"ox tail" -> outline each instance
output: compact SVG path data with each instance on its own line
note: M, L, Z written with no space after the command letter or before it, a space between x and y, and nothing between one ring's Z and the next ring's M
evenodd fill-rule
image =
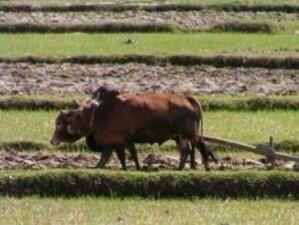
M200 126L200 139L203 140L203 110L201 105L199 101L193 97L192 96L188 96L187 98L190 103L194 108L196 113L197 113L197 129L198 131Z
M205 165L206 170L209 170L208 162L210 157L216 164L218 162L217 158L214 155L208 148L204 142L203 137L203 110L201 105L199 101L193 97L187 97L190 103L194 108L197 114L197 128L198 130L200 125L200 132L199 139L197 139L196 146L200 151L203 158L203 162Z

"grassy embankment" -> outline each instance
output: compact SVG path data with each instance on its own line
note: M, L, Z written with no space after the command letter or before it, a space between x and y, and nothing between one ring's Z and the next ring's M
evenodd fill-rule
M186 198L197 197L204 198L209 197L222 198L268 198L299 199L299 177L297 172L261 171L256 170L246 171L230 171L226 172L222 171L203 172L195 171L169 171L165 170L158 172L137 172L87 169L79 169L75 170L65 169L61 170L53 169L49 170L30 171L26 170L16 171L2 171L0 174L0 195L21 196L30 196L34 195L43 196L115 196L122 197L137 196L149 198L162 198L179 197Z
M267 4L271 5L288 4L295 4L299 2L296 0L262 0L264 1L258 0L200 0L202 1L196 0L178 0L164 1L158 0L160 1L154 0L127 0L123 1L115 0L92 0L88 2L91 2L96 3L107 2L111 2L119 4L120 3L133 3L131 2L138 3L142 2L145 3L149 3L153 2L158 3L169 2L173 3L194 4L204 4L209 5L220 4L246 4L250 5ZM35 3L55 5L64 4L67 2L82 3L82 1L78 0L28 0L25 2L31 3ZM17 0L1 0L0 2L6 3L6 2L10 3L15 2L21 2Z

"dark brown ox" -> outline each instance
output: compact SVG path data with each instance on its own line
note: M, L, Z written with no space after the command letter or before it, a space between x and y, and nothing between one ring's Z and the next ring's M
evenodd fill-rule
M118 95L121 94L116 90L111 89L106 86L101 86L93 95L93 99L95 99L103 105L108 104ZM146 140L142 142L138 137L134 137L133 140L137 139L138 143L146 143L149 139L151 143L157 142L161 144L165 141L163 137L160 136L156 129L157 128L148 127L146 129L142 128L140 133L135 134L136 136L140 136ZM191 147L192 148L188 149L189 143L184 140L180 140L178 136L175 139L178 149L180 149L179 146L182 145L186 147L188 153L190 150L190 163L191 168L196 169L195 156L195 147L191 143ZM197 100L192 97L188 96L183 96L187 98L194 108L194 111L197 112L198 118L197 125L201 124L201 135L202 133L202 108L200 104ZM214 156L211 151L207 150L208 151L201 151L206 149L201 137L199 141L198 140L198 145L202 147L200 149L203 159L207 159L209 156L213 161L217 162L217 160ZM87 143L90 142L94 143L94 148L96 145L96 141L92 140L93 136L87 139ZM137 151L134 149L134 145L131 145L131 152ZM183 158L182 162L187 159L185 155L181 155ZM180 164L179 168L183 168L183 164ZM152 134L149 137L148 134Z
M202 117L200 104L194 98L179 95L163 94L145 94L137 96L122 95L116 92L106 92L101 91L100 94L108 94L108 96L103 95L105 100L97 110L89 105L84 106L77 110L74 110L68 113L68 118L67 132L72 135L77 135L86 136L92 133L97 144L101 146L104 150L102 157L99 163L100 167L104 166L113 149L117 149L122 153L125 146L131 146L135 143L162 143L167 140L172 139L177 140L181 154L180 170L184 167L189 151L189 141L195 146L200 149L206 169L208 168L208 157L209 153L206 149L201 137L197 135L197 130Z
M74 133L68 131L68 129L69 121L72 115L72 111L62 110L58 116L57 117L55 123L55 129L54 133L50 142L54 145L58 145L61 143L73 143L84 137L82 135L78 133L74 134ZM96 143L92 133L85 137L88 148L94 151L101 152L103 152L103 147ZM137 152L134 145L129 145L125 147L129 150L129 151L135 163L136 169L140 171L140 164L138 159ZM121 163L123 169L126 169L125 154L124 149L122 148L117 148L116 150L117 156ZM88 101L76 102L75 100L75 104L78 106L77 110L81 110L84 108L88 107L92 107L91 103L88 99Z

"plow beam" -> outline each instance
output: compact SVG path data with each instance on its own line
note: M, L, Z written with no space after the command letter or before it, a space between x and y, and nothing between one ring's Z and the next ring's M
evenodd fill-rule
M243 143L230 140L211 136L208 136L204 135L203 138L206 142L223 145L223 146L227 146L244 150L253 152L259 154L264 155L267 157L280 160L289 161L299 162L299 157L292 156L287 154L275 151L274 148L268 145L261 144L257 144L256 146Z

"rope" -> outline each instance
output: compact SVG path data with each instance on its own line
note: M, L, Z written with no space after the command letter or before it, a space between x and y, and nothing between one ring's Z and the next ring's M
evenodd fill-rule
M91 129L92 131L95 115L95 114L97 107L95 107L93 106L91 117L91 118L89 126L89 131L90 129L89 133L91 133ZM97 93L96 98L97 101L99 98L100 93Z

